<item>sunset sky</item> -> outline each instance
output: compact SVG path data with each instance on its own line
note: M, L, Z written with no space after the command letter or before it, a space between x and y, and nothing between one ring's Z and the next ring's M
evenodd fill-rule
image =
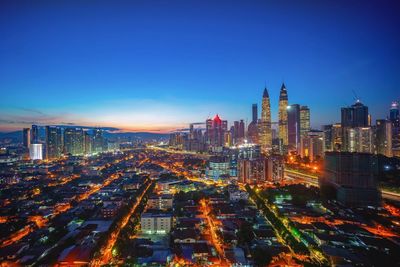
M340 107L351 105L355 100L355 95L370 108L373 120L387 116L391 101L400 99L400 8L396 1L385 1L385 6L379 1L292 1L94 1L59 1L0 1L0 89L1 93L0 116L0 131L14 131L33 124L68 124L115 127L125 131L155 131L166 132L186 126L191 122L204 121L217 113L229 122L240 119L251 121L251 103L260 103L265 83L271 98L273 120L276 120L280 85L284 81L288 90L290 104L296 103L310 106L312 126L317 128L321 125L340 121Z

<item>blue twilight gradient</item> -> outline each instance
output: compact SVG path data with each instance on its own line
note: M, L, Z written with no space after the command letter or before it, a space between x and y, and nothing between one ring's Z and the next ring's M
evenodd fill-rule
M270 93L273 117L276 121L280 83L286 82L290 102L310 106L313 126L339 121L340 107L351 104L354 100L353 90L370 109L373 119L386 117L391 101L400 98L400 10L398 1L294 1L47 1L0 1L0 87L1 93L0 116L0 130L10 130L33 122L48 123L71 123L120 127L131 130L165 130L181 126L189 122L202 121L216 113L229 120L251 118L251 103L260 103L265 81Z

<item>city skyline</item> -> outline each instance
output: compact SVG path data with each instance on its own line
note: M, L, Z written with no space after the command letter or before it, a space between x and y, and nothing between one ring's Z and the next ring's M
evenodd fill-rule
M170 5L120 2L112 7L103 2L90 8L84 4L53 3L43 2L36 6L5 2L1 3L0 33L4 38L0 45L0 85L4 93L0 110L0 131L15 131L33 124L72 124L88 126L114 127L126 131L168 132L185 126L191 122L204 121L218 113L230 122L241 119L251 123L251 105L256 102L261 108L261 97L265 84L270 94L272 121L277 122L279 90L283 81L287 87L290 104L307 105L311 111L311 123L313 128L340 121L340 108L352 105L358 97L369 108L373 120L387 118L391 102L400 98L396 89L399 82L400 58L398 49L400 42L396 28L400 21L396 14L397 6L395 2L382 6L374 1L365 6L362 2L318 4L311 0L300 6L289 0L290 5L255 2L251 5L195 2L191 3L175 2ZM351 15L357 11L357 20ZM144 14L153 14L151 19Z

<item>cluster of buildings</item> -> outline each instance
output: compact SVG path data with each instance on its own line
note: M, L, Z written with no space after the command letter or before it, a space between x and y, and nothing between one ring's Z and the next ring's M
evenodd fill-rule
M390 109L390 114L388 118L376 120L375 125L372 125L372 120L367 107L358 100L355 104L341 109L341 123L332 124L323 126L324 151L334 151L353 152L379 154L389 157L400 157L400 125L399 106L398 102L393 102Z
M44 139L40 133L41 127L33 124L32 127L23 129L23 145L26 150L25 157L26 159L37 160L51 160L60 158L63 155L85 155L95 153L99 153L118 149L118 144L110 141L105 138L102 129L85 130L82 128L76 128L70 127L66 128L55 126L45 126Z

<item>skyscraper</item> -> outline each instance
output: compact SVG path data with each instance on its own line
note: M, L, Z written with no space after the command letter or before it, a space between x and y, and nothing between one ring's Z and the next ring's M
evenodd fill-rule
M103 134L103 130L98 128L94 130L93 137L93 141L92 152L99 153L103 152L105 145Z
M259 134L260 138L260 142L262 149L264 152L272 148L272 143L271 122L271 115L270 100L267 88L265 88L263 94L262 101L262 105L261 120L259 128L260 128L260 132Z
M252 122L253 122L257 123L258 117L258 111L257 104L252 104Z
M252 120L248 126L247 137L249 142L252 143L256 144L259 142L258 123L257 124L258 118L258 113L257 104L253 104L252 107Z
M62 152L62 139L61 128L54 126L46 126L46 159L51 160L51 159L55 159L60 157Z
M39 135L38 126L36 125L32 125L31 130L31 142L32 144L36 144L39 143Z
M310 123L310 109L306 106L301 106L300 109L300 136L307 136L307 133L311 130Z
M290 149L292 149L296 150L300 142L300 106L297 104L293 104L287 107L287 125L288 141L288 145Z
M364 133L368 130L365 128L370 128L368 112L368 107L364 105L357 99L356 103L349 107L345 107L341 109L341 118L342 140L342 144L341 151L347 151L351 152L355 151L360 152L362 151L354 150L355 143L354 140L359 138L361 136L360 134ZM361 128L357 130L355 128ZM358 133L358 137L356 136Z
M374 173L376 172L377 164L373 156L368 153L331 152L325 153L324 167L324 171L323 175L319 177L319 184L321 189L321 193L328 198L335 198L344 205L349 206L379 205L381 200L381 193L377 186Z
M221 120L217 113L217 115L212 119L213 120L209 119L206 121L206 136L207 144L211 150L221 150L223 145L224 145L224 132L227 131L227 121L225 120Z
M389 115L390 121L395 125L393 126L399 127L400 125L399 105L400 104L396 101L393 101L395 102L392 102L390 110L390 117Z
M75 155L79 155L84 153L84 136L83 129L81 128L66 128L64 132L64 149L65 153Z
M239 143L243 143L244 142L245 134L245 125L243 120L240 120L239 125L239 134L238 132Z
M279 122L279 137L282 141L283 145L286 146L288 145L288 129L287 120L288 120L287 116L288 96L286 88L284 83L283 83L280 90L279 103L279 112L278 116Z
M391 121L385 120L377 120L376 123L375 139L376 145L376 150L377 154L381 154L391 158L392 154L392 125Z
M30 128L24 128L23 131L23 145L25 148L29 148L31 143L31 137Z

